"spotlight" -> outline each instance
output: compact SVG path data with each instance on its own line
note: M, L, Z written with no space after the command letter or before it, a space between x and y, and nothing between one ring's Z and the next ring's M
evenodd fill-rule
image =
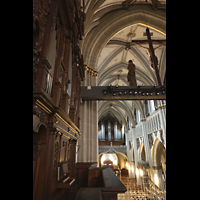
M139 91L138 93L140 96L141 92L141 91Z
M147 96L150 94L147 92L146 95Z
M104 95L108 94L106 93L108 92L104 91Z
M143 96L146 94L143 92L142 95Z
M154 94L151 92L150 95L151 96Z
M132 91L130 91L129 93L131 96L132 92Z
M118 85L114 86L117 88L120 86Z
M124 94L126 95L127 93L125 90Z
M159 92L157 92L156 95L159 95Z
M120 90L119 95L122 95L122 92Z
M166 86L162 85L159 87L163 90L166 88L164 87Z
M137 91L135 91L134 94L137 94Z
M116 96L116 93L113 93L113 96Z

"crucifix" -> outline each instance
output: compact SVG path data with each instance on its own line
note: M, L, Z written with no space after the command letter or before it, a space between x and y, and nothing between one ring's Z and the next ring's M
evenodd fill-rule
M162 85L161 82L158 69L157 64L158 64L157 57L155 55L154 50L161 46L162 45L167 41L165 40L151 40L151 37L153 33L150 33L149 29L147 26L146 33L145 32L143 36L147 36L147 40L132 40L132 44L135 44L141 47L143 47L138 44L147 43L149 44L149 48L144 48L149 51L148 52L150 57L150 59L152 62L153 69L155 70L156 75L158 83L158 85ZM155 43L161 43L161 45L155 48L153 48L153 44L157 44Z

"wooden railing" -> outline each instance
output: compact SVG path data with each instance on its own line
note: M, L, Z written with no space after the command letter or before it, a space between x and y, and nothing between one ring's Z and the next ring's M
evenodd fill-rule
M123 193L127 191L126 187L124 185L113 172L110 167L102 167L100 168L93 168L89 169L88 174L88 187L80 188L80 189L76 197L76 200L80 199L85 200L112 200L117 200L117 194L119 193Z

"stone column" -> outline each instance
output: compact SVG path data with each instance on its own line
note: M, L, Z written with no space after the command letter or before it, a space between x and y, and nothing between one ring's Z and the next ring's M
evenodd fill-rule
M124 140L124 125L122 125L121 133L122 137L122 140Z
M151 171L152 164L151 151L149 145L148 134L146 120L145 118L140 120L143 122L142 125L142 129L144 144L146 159L147 162L149 162L150 168L149 170L148 168L148 174L151 178L152 174L152 169Z
M165 190L164 185L162 174L162 171L161 166L157 166L154 170L154 179L153 179L155 184L159 184L157 185L163 192Z
M98 162L98 130L97 105L97 101L84 101L84 102L80 104L80 127L81 135L78 140L80 147L78 154L78 162ZM96 86L96 77L85 73L85 79L83 83L84 87L85 86Z
M160 116L161 127L163 131L164 143L165 149L166 147L166 105L160 105L158 106L159 110L159 118Z
M132 135L133 141L134 155L134 162L135 160L134 165L134 178L137 178L138 185L140 183L141 185L141 181L139 176L136 176L136 170L138 162L138 153L137 149L136 136L136 131L135 126L132 126Z
M130 163L129 161L130 167L129 174L129 178L135 178L135 170L134 163L132 160Z
M128 137L127 139L128 135L128 131L125 131L125 142L126 148L128 144L128 139L127 141ZM128 151L127 150L127 152L128 152Z

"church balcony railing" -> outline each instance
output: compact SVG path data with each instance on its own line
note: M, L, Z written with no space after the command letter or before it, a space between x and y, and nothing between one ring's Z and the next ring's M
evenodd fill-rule
M146 129L147 127L147 132L148 134L151 133L158 131L162 129L161 127L160 114L158 109L157 111L156 111L146 118L146 122L147 124ZM143 135L142 130L142 121L135 126L136 133L136 137L141 137Z
M160 114L158 110L156 111L151 115L146 118L147 127L148 133L154 132L161 129Z
M127 155L127 149L125 145L114 145L116 146L112 146L112 148L113 149L117 152L123 153L123 154ZM111 148L111 147L110 145L101 145L103 146L99 146L99 154L106 152L105 153Z

